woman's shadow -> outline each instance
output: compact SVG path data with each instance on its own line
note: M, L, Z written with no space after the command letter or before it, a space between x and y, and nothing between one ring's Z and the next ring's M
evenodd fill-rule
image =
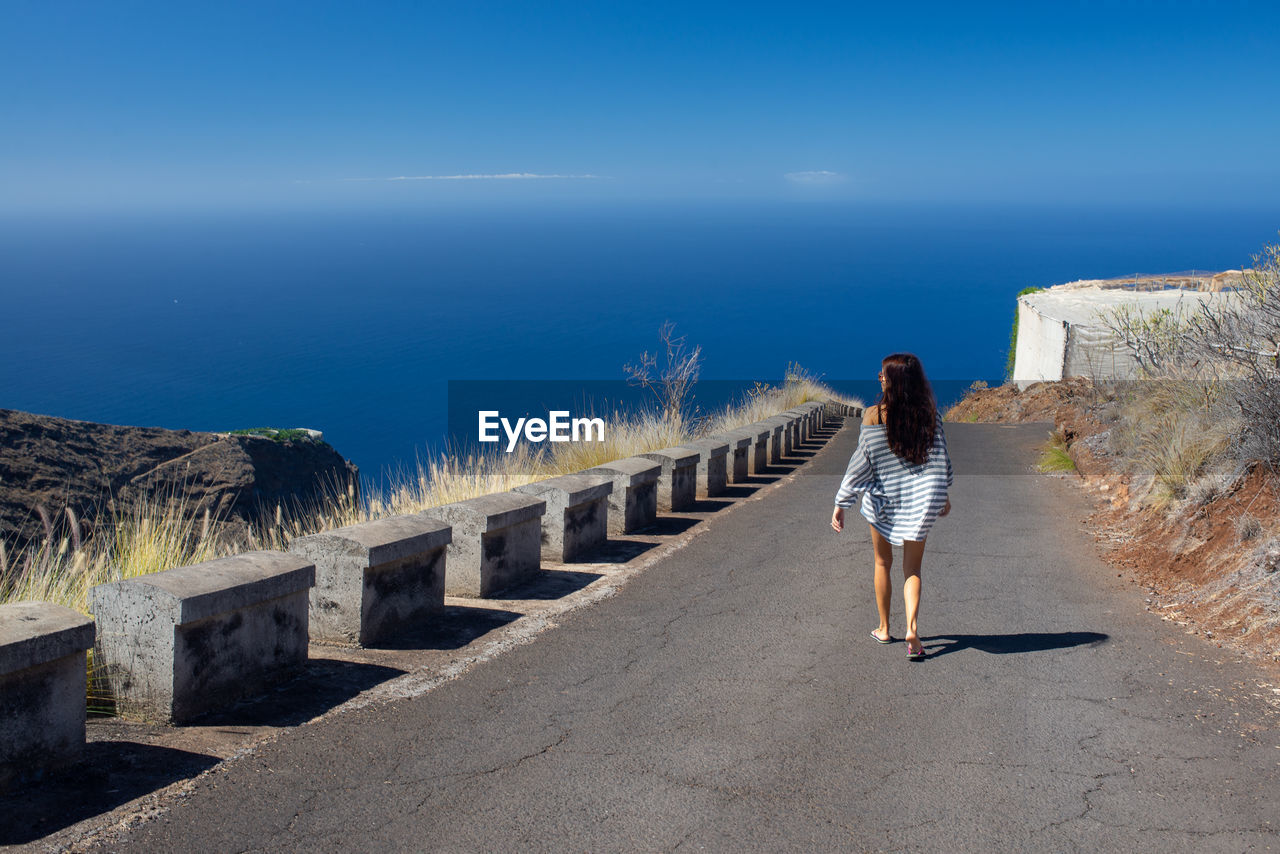
M1054 633L979 634L934 635L921 640L930 658L967 649L974 649L996 655L1045 651L1081 646L1097 646L1108 640L1110 635L1094 632L1073 631Z

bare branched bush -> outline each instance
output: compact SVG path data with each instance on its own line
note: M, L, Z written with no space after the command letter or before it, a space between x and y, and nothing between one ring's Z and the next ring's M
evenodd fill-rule
M1209 467L1258 461L1280 472L1280 246L1270 244L1254 261L1254 267L1244 272L1238 290L1187 311L1163 309L1147 314L1130 307L1120 307L1103 316L1103 323L1137 361L1142 380L1130 384L1123 397L1124 426L1113 432L1113 443L1138 469L1155 475L1170 497L1183 497Z
M624 370L629 382L650 390L657 398L664 420L677 422L692 418L692 393L701 369L701 346L689 347L686 336L677 334L673 321L664 321L659 330L659 337L663 346L662 353L643 352L636 363L625 363Z
M1260 255L1254 257L1254 268L1244 271L1240 287L1231 298L1206 305L1189 319L1188 342L1189 355L1199 363L1213 368L1216 375L1222 379L1231 408L1239 415L1243 428L1240 433L1239 451L1245 459L1261 461L1274 469L1280 469L1280 245L1268 245Z
M1254 554L1254 566L1266 575L1275 574L1280 568L1280 537L1273 537L1257 548Z
M1246 513L1235 520L1234 527L1238 541L1242 543L1255 539L1261 535L1263 531L1263 524L1259 519L1251 514Z
M1184 361L1188 347L1187 336L1188 322L1182 313L1166 307L1162 307L1148 313L1134 306L1123 304L1099 315L1102 325L1114 335L1134 359L1142 377L1159 377Z

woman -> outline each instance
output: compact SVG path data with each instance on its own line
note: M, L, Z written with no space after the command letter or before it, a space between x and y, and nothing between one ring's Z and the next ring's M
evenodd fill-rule
M875 561L875 590L880 623L871 635L878 643L890 643L889 620L891 589L890 574L894 544L903 548L904 592L908 659L918 661L926 656L918 634L917 617L921 591L921 567L926 537L935 520L951 511L947 492L953 481L953 471L934 397L919 358L906 352L885 356L879 376L882 390L880 401L865 412L858 443L837 494L831 524L837 533L844 529L844 509L860 499L860 511L869 523Z

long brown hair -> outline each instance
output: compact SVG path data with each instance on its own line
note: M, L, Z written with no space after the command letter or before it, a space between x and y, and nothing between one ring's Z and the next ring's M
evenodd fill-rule
M920 361L915 355L908 353L896 353L883 358L882 371L885 384L880 400L888 445L894 454L914 464L922 464L927 461L937 431L935 398Z

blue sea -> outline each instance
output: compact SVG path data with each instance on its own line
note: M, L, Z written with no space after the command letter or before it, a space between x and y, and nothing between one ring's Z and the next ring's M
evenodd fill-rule
M451 211L50 216L4 220L0 229L0 282L4 319L0 345L0 407L108 423L213 431L262 426L317 428L338 451L358 464L370 483L446 442L450 381L623 381L623 365L658 345L657 330L668 319L703 353L706 380L777 382L791 361L845 390L871 395L881 356L900 349L918 353L944 399L975 380L1002 378L1016 293L1022 287L1129 274L1238 268L1278 236L1280 210L1104 209L938 205L819 205L708 202Z

